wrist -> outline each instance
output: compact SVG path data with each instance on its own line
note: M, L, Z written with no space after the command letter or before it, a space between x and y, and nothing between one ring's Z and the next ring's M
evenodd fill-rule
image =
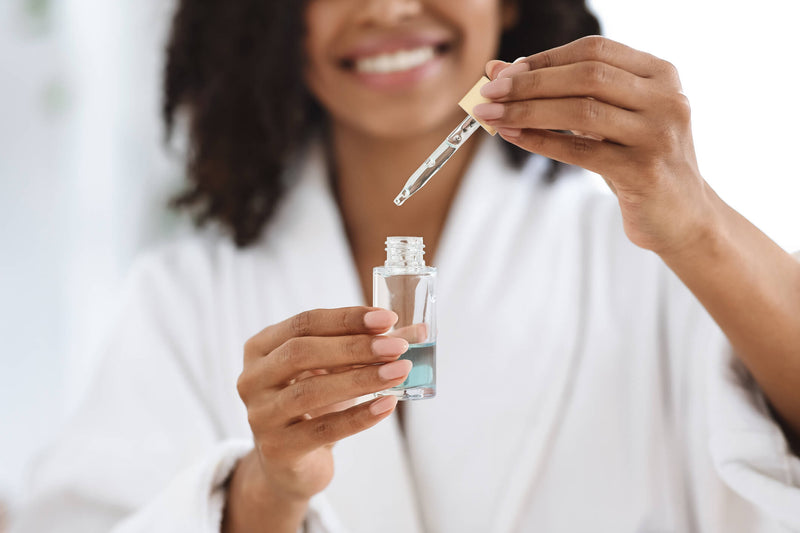
M226 533L245 531L296 532L305 516L309 499L289 494L276 488L269 483L263 471L258 454L253 450L239 460L228 482L226 494L226 503L223 515L222 531Z
M679 215L681 222L679 235L673 242L654 251L669 265L675 265L691 261L712 260L719 255L724 243L727 239L726 220L725 212L728 207L716 194L708 184L704 182L702 191L690 211L683 215Z

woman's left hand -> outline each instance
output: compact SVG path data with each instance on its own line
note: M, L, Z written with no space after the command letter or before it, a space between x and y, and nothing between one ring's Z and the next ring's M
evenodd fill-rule
M670 63L602 37L592 36L519 60L512 65L498 60L487 63L487 73L492 80L480 92L495 103L478 104L473 111L476 117L495 127L504 139L524 149L563 162L580 166L600 174L618 197L626 233L634 244L661 254L680 251L690 246L714 227L714 206L718 199L699 173L691 134L689 102L683 93L676 69Z

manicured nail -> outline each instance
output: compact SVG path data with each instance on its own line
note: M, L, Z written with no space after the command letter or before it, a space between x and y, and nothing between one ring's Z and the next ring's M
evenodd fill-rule
M503 137L509 139L518 139L521 135L522 131L521 128L505 127L503 128L497 128L497 132Z
M502 117L504 113L504 105L500 103L483 103L476 105L473 109L473 113L478 119L489 120L498 119Z
M509 78L498 78L484 85L480 90L481 95L487 98L500 98L506 96L511 92L512 84L512 80Z
M374 355L379 356L398 355L404 353L408 350L409 344L405 339L396 337L386 337L382 336L374 339L372 343L372 351Z
M498 73L497 78L507 77L524 72L531 70L527 62L522 61L522 62L512 64L512 65L502 70Z
M507 128L497 128L497 132L502 136L506 138L515 139L521 137L521 128Z
M393 312L388 310L381 309L368 312L364 315L364 325L370 329L386 329L392 326L398 319L397 315Z
M378 374L381 379L388 381L396 379L406 375L411 371L412 365L411 361L402 359L390 363L386 363L380 366L378 370Z
M496 77L494 73L503 69L510 65L510 63L500 60L490 60L488 64L487 74L492 80Z
M372 415L378 415L386 412L392 409L396 406L398 400L396 396L388 395L380 398L372 402L373 403L369 406L369 410Z

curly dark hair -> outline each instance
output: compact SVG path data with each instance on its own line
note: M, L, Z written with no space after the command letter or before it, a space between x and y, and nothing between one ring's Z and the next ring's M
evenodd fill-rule
M189 126L188 187L170 202L173 207L191 209L198 226L214 219L229 230L237 246L245 247L255 240L274 212L286 188L283 177L285 167L310 130L324 124L325 114L306 89L302 73L304 24L303 17L304 1L218 0L180 0L172 25L166 53L163 112L167 135L171 134L176 116L182 110L186 112ZM502 34L499 58L511 60L600 32L599 23L582 0L510 0L517 3L518 17L516 26ZM508 144L511 159L519 166L529 154Z

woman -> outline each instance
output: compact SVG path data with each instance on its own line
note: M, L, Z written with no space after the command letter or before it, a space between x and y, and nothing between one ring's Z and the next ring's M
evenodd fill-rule
M185 109L191 128L190 188L178 203L196 209L200 220L216 220L232 237L208 231L145 258L133 273L126 306L84 407L40 467L39 495L23 518L21 529L145 531L420 531L748 531L800 526L800 463L787 446L800 430L800 265L719 199L700 176L694 156L687 103L673 66L601 37L578 39L599 29L581 1L565 0L504 2L500 0L312 0L306 3L181 1L168 54L166 117ZM356 404L354 399L403 382L410 369L403 341L382 337L397 317L388 311L357 306L370 300L371 268L383 262L383 240L391 234L423 235L430 262L440 267L439 397L404 405L400 414L393 396ZM422 192L398 209L390 203L407 176L464 116L455 103L484 72L493 80L482 92L493 101L473 110L503 137L472 139ZM599 193L577 166L600 173L615 195ZM491 60L523 56L514 64Z

